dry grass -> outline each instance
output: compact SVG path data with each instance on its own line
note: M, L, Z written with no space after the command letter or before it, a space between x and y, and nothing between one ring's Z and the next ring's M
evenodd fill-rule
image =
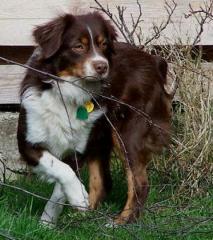
M169 78L178 81L178 87L175 98L176 102L175 110L173 114L173 138L177 141L172 141L169 154L167 154L159 158L155 158L154 165L157 170L165 172L171 177L170 181L174 182L174 176L178 180L179 192L191 195L199 193L207 193L212 183L213 167L213 158L212 153L213 147L212 124L213 102L212 90L213 74L213 65L208 64L201 60L201 52L196 54L196 56L192 58L190 53L192 52L191 47L183 47L181 50L174 47L172 50L170 47L168 55L168 49L162 49L162 55L165 57L170 58L170 71Z

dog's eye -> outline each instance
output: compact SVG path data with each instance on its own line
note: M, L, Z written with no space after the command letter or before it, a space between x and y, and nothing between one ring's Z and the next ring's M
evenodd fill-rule
M72 50L76 52L79 52L80 53L85 51L85 46L82 44L76 44L76 45L72 47Z
M100 49L101 47L104 51L107 47L107 43L108 42L104 41L100 44Z

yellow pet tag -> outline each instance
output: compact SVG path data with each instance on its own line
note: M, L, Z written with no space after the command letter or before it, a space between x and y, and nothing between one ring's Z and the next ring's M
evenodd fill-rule
M89 101L85 102L84 106L86 109L88 113L90 113L94 110L94 106L93 102Z

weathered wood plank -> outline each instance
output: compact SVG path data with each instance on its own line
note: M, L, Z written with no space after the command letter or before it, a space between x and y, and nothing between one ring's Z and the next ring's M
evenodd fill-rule
M19 89L20 83L23 78L25 71L26 70L22 68L17 66L11 65L0 65L0 104L15 104L19 103Z
M58 14L64 12L74 12L88 11L89 7L96 6L93 0L73 0L72 2L69 0L45 0L47 1L39 0L0 0L0 45L33 45L34 43L31 34L33 27L36 25L46 22ZM186 20L183 14L188 12L188 6L190 2L195 9L205 2L202 0L176 0L178 6L172 19L172 21L164 32L162 37L157 40L154 44L174 44L180 36L184 44L191 43L196 33L197 26L195 21L191 18ZM145 37L152 35L152 22L159 24L166 19L167 14L164 8L164 0L141 0L144 21L141 24ZM122 5L127 7L126 14L126 19L129 26L131 25L131 12L135 18L137 15L137 8L136 1L120 0L100 0L104 5L108 4L114 14L116 11L116 5ZM205 45L213 45L213 22L205 25L204 30L200 44Z

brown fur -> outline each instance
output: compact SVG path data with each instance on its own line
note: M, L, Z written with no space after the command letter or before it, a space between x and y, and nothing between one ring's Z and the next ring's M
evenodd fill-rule
M94 159L90 159L89 163L88 161L89 174L90 172L89 187L90 191L89 196L90 209L95 209L100 201L104 198L106 193L104 188L103 177L103 173L104 169L101 168L101 166L100 161L98 161Z

